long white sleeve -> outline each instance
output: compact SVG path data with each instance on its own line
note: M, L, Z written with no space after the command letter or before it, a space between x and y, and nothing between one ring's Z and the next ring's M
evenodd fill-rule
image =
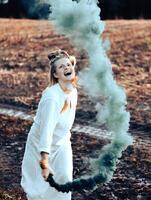
M46 152L50 154L52 139L53 132L57 123L60 114L60 110L58 104L56 100L52 98L51 98L44 100L41 104L40 123L40 133L39 150L39 154L42 151Z

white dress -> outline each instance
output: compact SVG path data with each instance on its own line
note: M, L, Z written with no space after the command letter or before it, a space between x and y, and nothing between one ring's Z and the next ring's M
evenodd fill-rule
M41 173L41 169L39 163L41 158L40 151L49 152L49 164L54 172L54 177L55 181L61 184L68 182L73 180L73 162L71 142L71 134L70 130L72 126L74 121L77 102L77 90L75 87L70 94L65 94L65 93L60 86L59 83L57 83L51 86L46 87L42 94L33 123L28 134L23 158L21 168L21 181L20 183L23 189L26 194L28 200L71 200L71 192L67 193L58 192L56 189L51 187L48 182L45 181ZM63 112L61 112L66 98L71 102L71 108L69 108Z

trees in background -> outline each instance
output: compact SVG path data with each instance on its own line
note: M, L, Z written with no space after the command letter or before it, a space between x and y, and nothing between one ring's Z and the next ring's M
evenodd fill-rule
M18 18L22 17L22 10L20 6L20 1L18 0L0 0L0 17L13 17Z
M113 19L117 18L132 19L136 19L141 18L150 19L151 17L151 0L100 0L99 6L101 7L102 11L101 15L102 19Z
M151 17L151 0L100 0L98 5L100 6L101 10L101 18L104 19L114 19L118 18L131 19L136 19L141 18L150 19ZM26 17L36 19L43 18L43 19L47 18L49 10L49 4L44 0L0 0L0 17L10 17L21 18Z

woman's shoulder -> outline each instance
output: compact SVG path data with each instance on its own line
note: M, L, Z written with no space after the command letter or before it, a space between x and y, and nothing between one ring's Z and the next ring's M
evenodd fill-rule
M57 84L55 84L51 86L48 86L43 90L42 95L40 101L43 101L49 99L53 99L57 101L59 100L59 92L57 86Z

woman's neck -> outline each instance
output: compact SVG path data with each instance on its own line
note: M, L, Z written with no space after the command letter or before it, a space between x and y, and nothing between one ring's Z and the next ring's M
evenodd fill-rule
M58 80L58 82L60 86L65 93L69 93L73 90L73 86L71 82L67 81L65 82L61 80Z

